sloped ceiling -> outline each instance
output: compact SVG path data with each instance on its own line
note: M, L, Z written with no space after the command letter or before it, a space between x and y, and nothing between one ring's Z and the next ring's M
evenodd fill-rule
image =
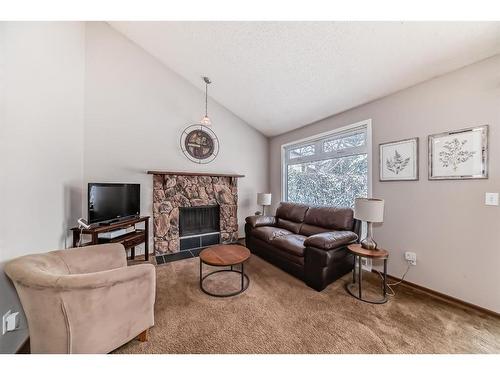
M205 89L200 76L208 75L213 81L209 93L211 97L267 136L274 136L346 110L494 55L500 53L500 22L134 22L109 22L112 26L200 89Z

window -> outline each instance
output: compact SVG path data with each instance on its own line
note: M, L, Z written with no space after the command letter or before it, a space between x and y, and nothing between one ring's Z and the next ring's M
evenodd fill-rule
M370 140L368 138L368 122L357 124L349 129L321 136L315 139L289 145L284 147L283 176L284 200L286 201L316 205L328 205L348 207L353 207L355 197L368 197L368 185L369 167L368 148Z
M365 132L361 132L363 133L358 133L326 140L323 143L323 151L326 152L338 151L343 149L347 149L355 147L359 147L364 145L366 141L366 136Z
M304 146L297 148L295 148L291 149L289 155L290 159L300 158L301 157L306 156L310 156L315 154L315 145L306 145L308 146Z

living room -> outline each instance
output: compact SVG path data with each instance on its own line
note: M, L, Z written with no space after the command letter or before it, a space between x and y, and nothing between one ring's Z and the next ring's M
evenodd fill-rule
M498 194L500 189L500 20L389 21L307 20L269 21L221 21L216 17L194 22L183 16L177 22L166 16L160 21L99 16L77 21L67 16L58 21L0 21L0 146L2 214L0 225L0 314L2 318L1 353L180 354L500 354L500 247Z

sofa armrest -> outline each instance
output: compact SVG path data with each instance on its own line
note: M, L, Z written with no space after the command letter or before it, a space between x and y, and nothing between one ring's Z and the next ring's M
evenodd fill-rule
M325 232L310 236L304 242L304 246L309 247L313 247L318 248L324 250L329 250L333 249L355 242L358 238L357 234L353 232L349 231L333 231L329 232Z
M143 264L90 274L62 276L56 286L62 288L59 292L67 326L68 353L108 353L135 337L140 333L154 325L155 282L156 284L155 269L152 264Z
M109 244L104 244L88 246L77 248L71 248L64 250L53 251L52 254L57 255L66 265L71 274L77 274L98 272L127 266L126 252L124 246L118 243L113 243Z
M155 278L155 266L149 263L147 264L141 264L128 267L117 268L98 272L90 273L63 275L59 276L54 286L55 289L69 290L82 289L96 289L110 287L126 283L132 283L137 280Z
M273 216L269 216L258 215L254 216L250 216L245 219L248 224L253 228L259 227L262 226L274 226L276 223L276 218Z

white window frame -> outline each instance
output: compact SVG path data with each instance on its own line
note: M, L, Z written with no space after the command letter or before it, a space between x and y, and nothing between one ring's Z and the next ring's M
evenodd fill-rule
M330 159L333 157L341 157L360 154L367 154L368 172L368 197L372 197L372 120L368 119L328 131L281 145L281 201L286 201L287 197L287 165L300 164L306 162ZM332 138L340 137L348 133L353 133L358 129L366 132L366 143L362 146L345 150L341 150L330 152L323 152L323 142ZM297 147L306 146L311 144L315 144L316 150L316 154L312 156L299 157L287 160L288 155L287 150Z

